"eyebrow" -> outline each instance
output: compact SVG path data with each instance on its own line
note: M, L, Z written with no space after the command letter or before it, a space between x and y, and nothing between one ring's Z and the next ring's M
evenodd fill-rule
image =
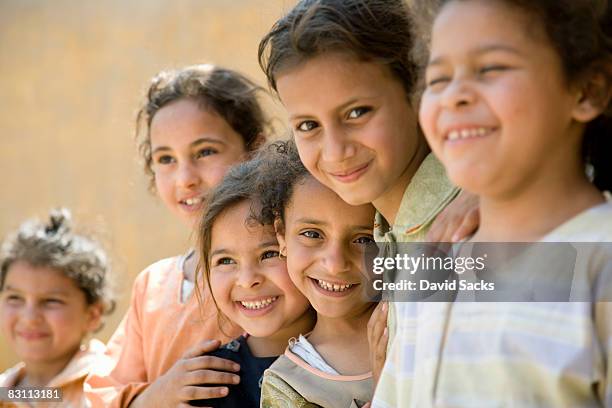
M355 104L359 101L375 99L379 97L379 95L374 95L376 96L362 97L355 97L343 103L334 109L336 111L341 111L345 109L349 106ZM312 116L307 114L303 115L301 114L297 114L299 115L292 115L288 118L291 120L305 119L309 119L313 117Z
M298 223L301 223L319 225L325 226L329 224L326 222L314 219L306 218L301 218L295 221ZM351 230L366 230L371 231L372 229L372 225L368 224L369 225L361 225L351 226Z
M189 147L192 148L201 144L206 143L210 143L222 145L224 144L224 142L220 140L212 138L207 137L203 137L196 140L189 144ZM159 151L167 151L172 150L170 147L166 146L160 146L155 148L152 152L152 154L154 154Z
M327 225L329 224L323 221L309 218L300 218L295 222L300 223L310 224L319 225Z
M257 248L260 249L272 246L278 246L278 241L276 240L268 240L270 241L265 241L259 244ZM224 254L232 254L233 252L228 249L224 248L221 248L214 251L210 254L210 258L214 257L215 255Z
M41 295L44 296L53 295L60 295L67 296L68 294L67 292L60 290L54 290L56 291L44 292L37 295ZM11 287L13 286L7 285L6 284L5 290L10 291L21 293L23 293L22 289Z
M478 48L470 53L477 56L488 53L501 51L511 53L515 55L521 56L523 55L520 51L513 47L507 45L499 44L489 44ZM441 56L436 58L432 59L428 62L428 66L439 65L443 63L445 57Z

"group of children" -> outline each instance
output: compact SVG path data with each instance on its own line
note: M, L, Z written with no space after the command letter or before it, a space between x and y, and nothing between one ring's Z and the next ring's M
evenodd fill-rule
M153 79L137 121L139 150L153 189L166 206L193 230L196 243L182 255L154 263L136 278L128 312L106 346L84 339L99 326L103 314L112 310L107 288L107 259L94 242L71 232L66 212L52 214L49 223L27 224L4 242L0 280L2 326L22 362L0 377L0 385L8 387L61 387L64 399L58 406L135 407L205 406L249 407L612 406L612 305L598 287L612 267L609 254L581 253L582 278L594 295L578 302L415 302L397 303L375 302L364 257L366 247L375 241L391 251L404 242L612 242L612 137L612 7L607 1L437 0L302 0L274 25L259 45L259 60L270 85L288 112L291 138L266 144L270 131L257 97L261 89L236 71L208 65L165 72Z

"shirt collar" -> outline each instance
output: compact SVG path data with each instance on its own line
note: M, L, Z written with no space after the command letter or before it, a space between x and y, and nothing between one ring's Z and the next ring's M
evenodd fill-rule
M459 189L450 182L442 165L431 152L421 164L404 192L396 217L395 223L391 228L380 212L376 213L374 229L376 241L382 241L389 232L400 236L405 235L414 235L430 224L439 213L458 193Z

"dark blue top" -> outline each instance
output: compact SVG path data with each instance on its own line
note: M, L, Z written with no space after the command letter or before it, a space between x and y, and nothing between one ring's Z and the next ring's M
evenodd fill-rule
M193 406L208 407L241 408L260 408L261 384L264 372L278 357L257 357L253 356L247 344L245 336L240 336L207 355L215 356L233 361L241 365L240 371L237 373L240 377L240 383L236 385L219 385L228 387L229 391L228 396L221 398L198 400L194 400L189 403Z

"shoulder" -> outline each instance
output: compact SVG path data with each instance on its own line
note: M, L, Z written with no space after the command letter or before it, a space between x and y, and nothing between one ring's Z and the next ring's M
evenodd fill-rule
M160 260L150 265L138 274L134 281L133 290L135 293L147 291L147 288L152 287L160 287L168 284L169 279L178 279L183 276L179 266L182 256L182 255L171 257Z
M238 362L242 361L247 358L251 355L250 351L246 342L246 338L244 336L240 336L219 347L218 349L206 354L206 355L218 357Z
M607 202L586 210L576 216L559 227L545 238L544 241L587 242L612 242L612 202Z
M270 370L267 370L264 374L264 376L261 393L261 407L305 407L310 406L304 397L300 394L279 376Z

